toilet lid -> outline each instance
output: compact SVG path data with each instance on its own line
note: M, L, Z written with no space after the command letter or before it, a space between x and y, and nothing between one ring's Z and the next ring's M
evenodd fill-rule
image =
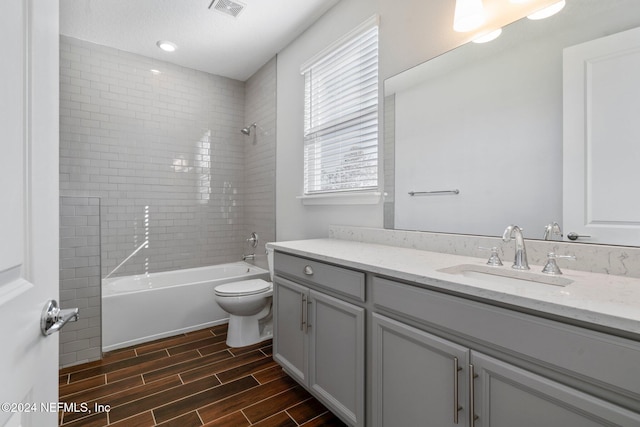
M240 296L258 294L269 290L271 283L261 279L254 279L250 280L226 283L215 287L215 294L222 296Z

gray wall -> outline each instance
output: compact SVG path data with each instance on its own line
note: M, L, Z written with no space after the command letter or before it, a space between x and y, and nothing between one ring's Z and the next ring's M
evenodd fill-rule
M61 196L100 196L102 203L102 275L106 275L148 238L150 247L141 251L119 270L116 275L150 272L214 264L240 260L243 250L244 147L247 142L238 130L244 126L244 83L63 36L61 40L60 79L60 184ZM159 70L160 74L152 74L151 69Z
M99 359L101 355L101 310L100 245L100 212L99 199L92 197L60 197L60 308L79 307L80 317L77 322L70 322L60 332L60 367Z

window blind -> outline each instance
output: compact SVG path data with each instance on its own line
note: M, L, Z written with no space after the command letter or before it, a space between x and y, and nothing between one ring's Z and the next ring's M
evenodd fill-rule
M316 60L304 70L305 84L304 145L304 194L309 195L321 193L377 189L378 185L378 26L374 25L341 44Z

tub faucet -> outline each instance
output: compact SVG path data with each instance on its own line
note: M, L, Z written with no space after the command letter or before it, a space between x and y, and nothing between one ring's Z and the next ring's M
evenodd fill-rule
M255 254L243 254L242 259L244 261L250 260L254 260L255 258Z
M524 270L529 270L530 268L527 261L526 250L523 237L521 228L516 225L510 225L506 228L502 238L504 242L509 242L512 238L515 239L515 252L514 263L512 266L513 269Z

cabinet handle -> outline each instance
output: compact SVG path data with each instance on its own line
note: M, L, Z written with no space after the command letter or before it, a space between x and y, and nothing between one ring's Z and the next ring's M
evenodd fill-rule
M479 376L475 374L474 365L469 364L469 391L470 399L469 403L470 423L470 427L475 427L475 422L479 417L475 413L475 403L474 405L475 397L475 393L474 380Z
M310 265L306 265L303 270L304 274L307 275L313 275L313 270L311 266Z
M309 321L309 308L312 304L312 301L307 300L306 319L305 326L305 333L308 333L308 329L312 327L312 326Z
M303 294L301 294L301 314L300 329L301 331L305 331L305 323L306 316L305 318L306 302L306 296Z
M459 359L456 357L454 357L454 397L454 424L458 424L459 420L459 411L463 409L459 404L459 400L458 393L459 395L458 378L458 372L463 369L459 366Z

